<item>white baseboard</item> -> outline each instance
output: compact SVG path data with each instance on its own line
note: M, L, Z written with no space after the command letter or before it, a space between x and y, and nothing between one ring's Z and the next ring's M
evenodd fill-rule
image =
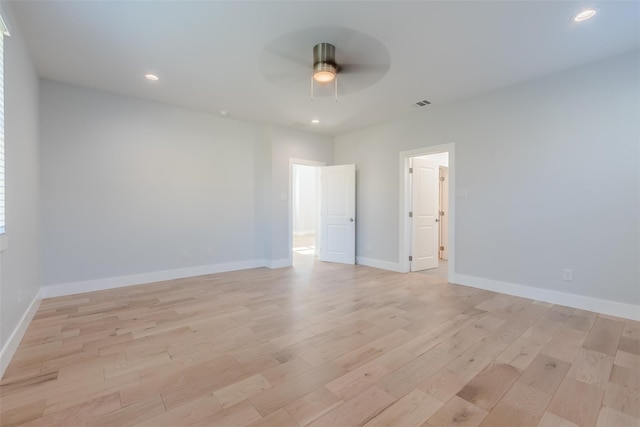
M459 274L456 274L449 278L449 282L462 285L506 294L585 310L633 320L640 320L640 306L608 300L527 286Z
M403 272L401 265L398 263L385 261L376 259L361 257L356 257L356 263L360 265L370 266L371 267L388 270L396 272Z
M41 291L38 291L30 304L2 349L0 351L0 378L3 378L4 373L17 349L27 329L39 307L41 299Z
M80 293L110 289L176 279L254 268L265 267L265 260L247 260L242 261L198 266L169 270L92 280L45 286L42 287L42 298L46 298L69 295Z
M268 268L273 269L289 267L293 264L292 263L290 259L278 259L276 260L266 260L265 265Z

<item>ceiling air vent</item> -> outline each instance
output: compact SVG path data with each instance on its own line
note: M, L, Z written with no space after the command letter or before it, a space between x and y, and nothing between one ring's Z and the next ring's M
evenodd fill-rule
M412 105L415 107L423 107L431 104L431 102L427 100L423 100L419 101Z

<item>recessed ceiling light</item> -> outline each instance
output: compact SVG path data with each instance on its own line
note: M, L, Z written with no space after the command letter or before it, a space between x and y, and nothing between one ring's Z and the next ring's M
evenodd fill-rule
M149 73L150 74L145 74L145 78L148 80L153 81L158 81L159 79L159 77L157 75Z
M228 111L224 110L220 110L220 112L219 113L221 117L225 118L229 116L231 114Z
M311 122L313 124L319 124L320 122L320 120L318 119L312 119Z
M576 22L581 22L589 19L593 17L597 12L595 9L586 9L579 13L574 16L573 20Z

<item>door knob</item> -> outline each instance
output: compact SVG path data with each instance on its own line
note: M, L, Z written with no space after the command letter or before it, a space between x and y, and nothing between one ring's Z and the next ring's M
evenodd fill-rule
M351 222L354 222L354 219L353 218L349 218L350 223Z

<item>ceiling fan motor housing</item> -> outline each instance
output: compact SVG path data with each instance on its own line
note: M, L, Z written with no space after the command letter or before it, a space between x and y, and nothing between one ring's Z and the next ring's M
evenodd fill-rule
M317 73L327 72L335 75L338 71L338 67L335 61L335 45L328 43L319 43L314 46L313 51L314 67L313 65L314 75Z

